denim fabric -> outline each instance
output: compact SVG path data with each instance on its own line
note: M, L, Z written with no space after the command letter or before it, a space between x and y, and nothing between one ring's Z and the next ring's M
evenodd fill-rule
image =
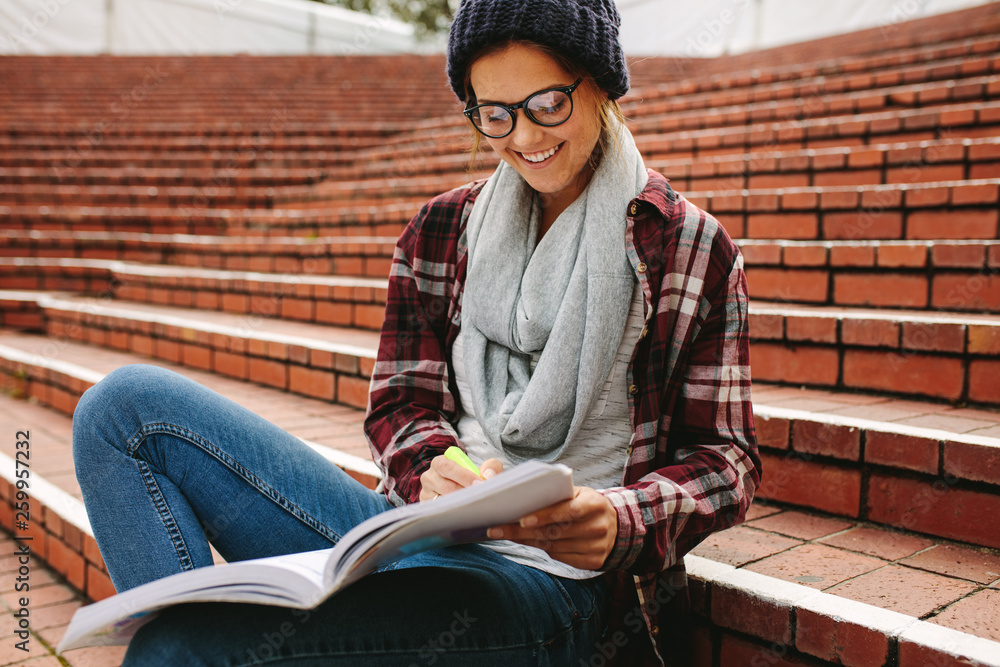
M210 542L228 562L330 547L357 523L391 507L383 496L362 486L297 439L248 410L182 376L157 367L136 365L118 369L83 395L74 417L74 460L93 531L116 589L124 590L176 572L212 564ZM238 604L188 604L169 609L143 628L132 641L124 665L471 665L572 665L590 660L606 622L607 590L602 578L580 581L563 579L514 563L476 544L416 554L360 581L311 611Z

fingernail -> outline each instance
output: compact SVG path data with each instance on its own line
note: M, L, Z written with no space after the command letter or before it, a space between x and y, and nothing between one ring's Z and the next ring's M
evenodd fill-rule
M538 521L536 516L533 515L522 518L520 525L523 527L529 528L537 525Z
M487 532L487 537L494 539L498 539L503 537L503 530L498 528L490 528Z
M482 472L482 477L485 479L489 479L495 476L496 472L491 469L486 470Z

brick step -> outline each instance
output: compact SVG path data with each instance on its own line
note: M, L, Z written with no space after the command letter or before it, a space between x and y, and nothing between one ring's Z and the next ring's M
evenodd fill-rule
M110 302L106 299L49 293L32 294L44 316L44 331L49 340L80 342L136 354L304 395L362 409L366 407L369 380L374 363L378 334L374 332L265 318L251 314L247 315L125 302ZM6 300L16 300L27 293L8 293Z
M142 264L105 260L0 258L0 276L5 289L0 292L0 297L11 290L72 292L141 303L194 308L377 331L381 329L386 301L387 281L383 279L299 274L278 274ZM37 310L21 300L9 300L5 306L0 302L0 322L12 328L40 328Z
M314 300L314 306L299 304L280 311L285 318L297 312L321 312L320 300L354 305L353 326L379 328L372 305L382 308L385 282L395 241L391 238L367 239L361 244L340 243L335 239L319 239L313 244L296 243L297 239L273 238L266 244L216 237L217 246L188 238L169 245L170 238L81 233L56 233L8 232L5 257L0 257L0 275L8 289L73 291L101 295L125 284L131 291L129 298L181 305L199 304L213 309L223 303L247 303L252 311L260 299ZM736 239L744 256L751 298L813 305L919 309L929 311L1000 313L1000 242L994 241L783 241ZM344 281L355 287L359 283L351 276L368 276L373 280L348 296ZM146 263L118 267L118 259Z
M693 162L689 159L648 161L646 165L667 176L675 189L683 193L768 188L803 187L830 187L854 185L907 184L970 179L980 180L1000 177L1000 136L978 139L953 139L903 143L770 152L766 154L721 155ZM391 169L392 163L386 162L331 169L322 183L302 188L297 195L294 188L285 189L274 198L277 206L298 202L330 201L351 198L363 194L369 197L392 197L400 195L421 195L429 197L470 180L467 156L443 156L414 166L414 173L399 174ZM478 171L486 177L499 161L494 153L486 153L479 160Z
M234 163L245 169L268 168L280 169L323 168L340 161L339 157L340 151L303 151L287 149L270 149L262 151L235 150L223 151L202 151L195 147L184 150L164 149L154 146L147 149L133 149L101 152L67 149L65 145L49 150L17 148L0 149L0 168L51 168L56 175L65 177L87 169L165 168L196 169L207 168L230 171Z
M1000 101L972 104L956 104L813 119L764 122L751 125L660 133L639 131L635 133L636 144L645 157L650 160L780 150L795 150L836 146L907 142L959 137L976 138L1000 135ZM383 159L414 160L467 150L470 140L469 130L457 126L454 130L420 130L387 138L379 147L357 150L349 156L351 160L374 160Z
M119 260L147 264L303 275L330 275L384 278L388 276L397 237L275 238L256 237L240 238L222 236L151 234L116 232L85 232L8 230L0 232L0 257L17 258L90 259Z
M947 78L957 73L947 61L961 61L996 55L1000 42L995 23L990 28L980 16L976 24L982 31L958 38L916 40L911 44L890 46L876 51L866 47L864 53L828 57L840 49L827 47L849 36L836 36L826 41L813 58L784 58L781 52L801 48L804 44L709 60L697 58L688 64L675 59L645 59L630 65L636 78L655 82L642 88L643 98L652 101L711 93L719 95L707 106L753 102L758 88L802 80L834 81L828 92L862 89L872 85L872 78L882 85ZM873 30L884 44L885 28ZM943 72L934 71L937 66L948 67ZM765 64L759 61L769 56L772 61ZM820 45L825 40L814 40L812 44Z
M714 215L734 238L808 240L862 240L996 239L998 235L998 205L1000 193L996 178L923 183L895 183L883 185L844 185L681 192L686 198ZM357 214L352 200L322 201L322 208L304 209L318 214L325 210L331 222L302 222L302 218L291 216L265 224L267 232L295 236L303 233L302 224L310 234L322 236L332 234L340 225L339 215L342 210L349 218ZM411 202L400 204L385 198L378 208L386 213L382 219L390 230L393 214L399 215L400 229L419 208L422 198L405 195ZM248 225L241 228L239 233L251 234L254 228Z
M327 177L323 171L314 167L291 167L278 169L271 167L250 166L238 158L232 159L228 168L208 168L201 165L185 168L156 166L144 167L130 165L126 162L111 166L80 168L59 170L54 166L57 161L40 160L37 166L0 166L0 184L80 186L88 187L129 186L233 187L279 187L291 185L307 185L315 183Z
M940 163L966 165L968 178L991 178L996 176L997 137L970 139L958 137L938 140L781 151L772 150L704 157L694 163L688 158L646 160L648 166L668 175L680 190L687 191L693 188L683 186L701 182L704 188L741 189L747 187L751 176L789 178L808 173L814 180L806 183L781 181L754 183L758 188L791 185L837 185L834 175L819 176L818 172L851 172L858 184L874 180L870 172L910 167L902 182L919 182ZM330 188L331 194L340 192L336 182L346 181L361 184L388 177L404 183L432 174L467 173L469 162L467 154L445 154L418 160L399 161L390 159L374 160L327 168L328 180L316 188ZM489 173L499 160L490 150L479 156L478 170Z
M743 252L751 297L756 299L809 304L1000 313L1000 241L786 241L738 239L737 243Z
M957 47L936 45L921 53L921 62L900 62L901 53L895 53L891 58L837 61L833 64L813 63L746 73L733 78L725 75L713 77L711 90L702 88L704 81L674 80L641 89L642 105L648 114L742 106L796 99L816 98L849 94L875 93L910 86L919 94L922 86L996 73L1000 64L991 50L1000 45L1000 38L994 36L960 43ZM635 101L625 97L623 107L630 110ZM860 108L878 108L876 102L869 102ZM736 85L727 88L721 83L727 79Z
M1000 549L1000 534L995 529L995 513L1000 510L1000 412L994 409L973 409L921 400L839 391L796 388L755 381L753 392L758 440L766 473L757 497L934 536Z
M385 201L365 205L352 201L336 210L325 208L237 209L207 207L197 195L194 199L183 200L177 208L145 204L130 206L89 206L72 203L56 206L44 204L0 206L0 230L18 230L51 233L84 231L97 232L111 231L129 234L217 236L222 233L231 239L242 235L258 239L263 236L328 237L350 237L354 239L376 236L398 237L403 227L429 198L423 198L393 203Z
M1000 406L1000 388L996 381L1000 374L1000 315L960 314L942 312L896 311L853 308L796 306L787 304L752 301L750 311L751 352L754 378L764 381L827 387L845 390L867 390L941 399L959 403L970 403Z

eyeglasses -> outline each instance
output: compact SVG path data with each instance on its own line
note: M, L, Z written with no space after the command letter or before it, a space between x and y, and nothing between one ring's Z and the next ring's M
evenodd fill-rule
M522 108L529 119L536 124L547 127L559 126L570 118L573 108L572 94L584 79L580 78L570 86L551 88L536 92L520 103L512 105L492 103L473 106L464 110L465 116L470 119L478 131L488 138L502 138L510 134L514 128L517 109Z

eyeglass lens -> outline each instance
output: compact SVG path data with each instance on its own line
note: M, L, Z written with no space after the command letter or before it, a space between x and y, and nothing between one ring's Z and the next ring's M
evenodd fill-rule
M543 91L529 98L524 105L525 113L536 123L545 126L554 126L566 121L572 110L572 104L570 96L561 91ZM510 111L505 107L493 105L485 105L477 108L472 115L472 119L479 129L489 136L502 137L511 131L513 123L513 117Z

